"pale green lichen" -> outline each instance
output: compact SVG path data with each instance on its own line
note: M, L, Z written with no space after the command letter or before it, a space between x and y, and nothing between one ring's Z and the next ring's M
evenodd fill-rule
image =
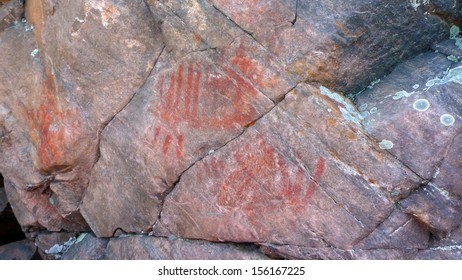
M381 79L377 79L373 81L370 83L371 84L367 86L368 89L372 89L376 84L380 83Z
M415 84L414 86L413 84L413 89L417 90L420 86L419 84Z
M430 102L426 99L417 99L413 104L413 108L418 111L421 112L427 111L428 110L430 106Z
M77 238L75 242L76 244L81 242L86 237L88 233L84 233L80 234Z
M399 99L412 96L412 95L416 93L414 91L412 92L408 92L404 90L397 92L393 95L392 99L395 100L399 100Z
M462 66L458 66L458 67L451 69L441 78L436 78L429 80L426 84L427 88L424 90L427 90L434 86L446 84L450 82L461 84L462 84Z
M440 117L440 121L443 125L447 126L451 126L455 123L455 119L452 115L448 114L444 114Z
M364 118L361 115L351 103L347 101L344 97L337 93L333 92L332 92L327 88L323 86L320 86L320 93L326 96L340 104L342 105L338 107L344 118L346 120L350 122L354 123L359 127L361 127L361 122Z
M378 110L377 107L372 107L374 108L371 108L369 112L371 113L369 114L373 114L377 113Z
M393 142L389 140L383 139L379 144L380 149L384 150L388 150L393 148L394 144Z
M458 26L454 25L450 27L450 39L455 40L455 45L460 49L462 49L462 38L460 35L460 29Z
M443 246L431 248L429 249L434 251L436 250L441 251L450 251L455 250L459 251L462 250L462 245L451 245L449 246Z
M459 61L457 57L453 55L449 55L448 57L447 55L447 59L454 62L458 62Z
M39 52L39 50L38 49L34 49L31 53L31 55L30 53L31 57L35 57Z

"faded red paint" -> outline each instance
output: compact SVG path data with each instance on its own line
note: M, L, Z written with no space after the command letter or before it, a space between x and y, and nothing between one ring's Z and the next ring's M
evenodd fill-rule
M168 92L169 96L166 99L166 103L161 105L158 109L163 112L163 120L173 126L178 123L185 122L193 128L206 128L215 129L222 128L226 129L237 124L244 125L252 120L257 113L249 101L249 97L256 97L258 94L257 90L239 76L239 75L229 68L224 67L225 75L208 67L190 64L185 78L183 65L179 67L175 78L175 73L171 76ZM216 114L220 112L224 114Z
M237 126L243 127L257 118L259 114L252 105L253 99L258 97L258 91L249 83L229 67L223 67L222 71L217 70L211 65L202 66L197 64L179 65L176 70L169 74L160 76L157 83L160 100L152 114L166 127L164 139L160 147L157 142L161 129L155 126L153 130L148 131L144 137L148 143L152 143L155 149L161 150L164 155L173 153L179 157L184 157L183 147L187 136L183 133L179 133L180 129L188 128L193 129L222 130L233 129ZM176 150L170 149L171 145L176 145Z
M27 115L30 134L32 141L37 146L38 168L45 172L51 172L56 167L65 165L65 157L66 149L74 144L77 137L82 131L80 114L77 109L63 108L65 106L58 102L56 86L54 82L53 75L48 71L46 74L46 78L43 83L40 99L42 103L37 109L29 111Z
M306 206L310 199L314 194L325 170L325 161L322 157L318 159L312 179L306 172L306 171L296 164L291 162L267 143L262 136L257 136L256 144L249 143L245 145L237 152L233 156L234 161L238 167L223 180L220 185L220 190L217 199L218 205L229 208L239 208L244 211L251 221L254 219L258 220L258 216L252 217L253 213L257 213L261 210L276 209L287 210L291 211L295 214L300 213ZM246 211L252 209L251 213Z
M164 155L175 156L181 159L184 155L184 136L170 129L163 126L150 126L145 131L143 140L145 144L157 150L161 150Z

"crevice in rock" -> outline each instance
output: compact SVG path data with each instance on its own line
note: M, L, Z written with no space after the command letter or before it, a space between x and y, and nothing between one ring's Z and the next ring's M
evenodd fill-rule
M427 10L428 14L439 19L443 22L450 26L453 25L462 26L462 20L457 18L438 9L434 4L430 2Z
M246 34L248 35L257 43L264 49L268 52L271 53L265 46L256 39L252 32L249 31L244 28L238 24L230 17L224 12L214 5L209 3L215 9L220 13L227 19L230 21L237 27Z
M203 161L204 159L229 145L231 143L241 137L247 130L247 129L251 127L261 119L267 115L272 111L283 101L284 101L286 96L296 88L300 84L297 84L288 90L279 101L272 106L268 111L264 113L259 117L245 125L240 133L232 138L222 145L216 149L215 149L213 153L207 154L203 156L196 160L192 163L184 170L180 174L177 179L172 185L172 186L165 191L163 195L161 210L157 219L153 226L154 228L157 223L161 223L161 218L163 211L165 200L173 191L182 179L183 174L184 174L199 162ZM163 226L166 230L170 231L167 227Z
M299 0L296 0L295 15L293 20L291 21L291 25L293 26L295 25L298 18L298 12L299 4Z
M24 240L26 237L22 229L15 216L10 204L8 203L5 191L4 184L4 179L1 173L0 175L0 246L13 242L17 241Z
M353 243L353 247L357 245L361 242L369 237L383 224L389 219L395 210L396 209L392 209L388 215L380 222L368 233Z
M432 172L433 176L428 183L429 184L436 178L440 170L440 169L446 158L450 152L456 138L462 134L462 130L458 132L457 132L451 139L440 161L438 162L434 172L433 173Z
M101 156L100 148L101 146L101 137L103 132L106 128L120 113L126 109L131 102L136 96L144 87L149 79L149 78L154 70L157 63L159 59L163 53L165 46L163 46L159 54L155 59L153 63L152 67L148 73L144 81L138 89L133 94L129 99L114 115L101 125L102 126L98 129L97 136L97 147L98 145L97 157L92 167L92 170L94 167L98 162Z

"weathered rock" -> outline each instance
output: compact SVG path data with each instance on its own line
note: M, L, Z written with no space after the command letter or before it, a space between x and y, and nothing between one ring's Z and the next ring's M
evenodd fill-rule
M257 41L284 61L287 70L298 74L302 80L320 82L339 91L355 92L363 88L371 81L386 74L397 63L424 50L433 43L442 40L449 25L440 20L442 14L448 14L447 7L455 1L443 0L439 6L430 5L426 2L393 0L384 5L381 0L345 1L340 2L332 1L288 0L284 1L263 0L242 2L229 0L211 0L214 6L228 16L243 29L254 36ZM452 7L451 11L457 11L458 7Z
M2 36L2 51L0 60L4 66L13 60L16 66L10 69L2 69L2 98L8 99L3 102L1 124L5 121L8 138L2 136L2 147L10 142L8 149L2 149L2 157L13 159L1 168L10 184L7 189L16 199L11 201L14 210L27 213L27 219L19 219L24 227L40 225L52 231L67 230L84 230L88 228L78 210L88 183L90 171L97 158L98 133L128 102L144 82L152 68L163 46L157 25L144 1L107 1L100 3L93 1L65 1L32 0L26 2L27 26L21 24L4 32ZM27 31L35 32L36 46L32 36Z
M39 252L43 259L53 259L60 258L63 253L75 242L75 238L76 234L74 233L60 232L53 232L51 233L39 233L35 238L35 243L39 250Z
M364 124L367 132L376 139L383 142L382 147L397 157L405 164L426 180L431 180L442 160L446 155L455 136L461 131L462 101L458 93L461 87L458 81L461 67L456 63L447 59L446 55L434 53L425 53L399 66L388 76L383 78L381 82L357 97L357 104L365 118ZM446 123L443 119L445 115L449 119Z
M236 140L196 164L182 175L181 179L171 194L167 197L156 232L160 234L171 233L181 237L216 241L259 242L280 244L305 245L313 239L322 239L330 245L342 249L349 249L375 229L395 208L392 202L394 193L405 194L419 185L419 178L387 153L383 152L365 136L356 119L359 115L349 102L325 88L318 89L304 85L291 92L279 106L265 116ZM340 149L338 138L346 138L350 149Z
M153 73L143 88L130 103L108 126L102 134L101 147L101 157L92 174L91 183L82 205L82 212L94 232L99 236L111 237L118 227L126 232L147 232L157 220L164 195L170 190L181 173L192 164L242 133L243 129L268 111L274 104L238 73L220 60L216 64L212 59L215 54L214 50L191 55L179 61L164 64L163 60L168 58L161 57L159 65L167 67ZM102 211L109 214L110 218L101 216Z
M91 234L84 233L82 237L78 237L74 244L67 249L63 254L62 259L67 260L99 260L104 258L106 250L107 245L109 240L102 238L97 238Z
M435 173L435 178L431 181L436 185L442 187L450 193L458 196L459 198L462 197L462 172L460 172L462 169L462 159L460 155L462 154L462 136L461 131L453 138L451 143L442 162L438 168Z
M462 212L460 201L458 198L450 197L447 192L430 183L429 185L417 191L405 199L398 203L403 207L405 212L411 214L422 223L428 226L434 233L442 236L446 235L454 229L461 223Z
M309 247L286 245L264 245L261 250L267 254L271 254L287 259L319 260L350 260L354 259L375 260L387 260L408 259L412 259L417 253L417 249L372 249L364 250L360 249L348 250L342 250L334 248L324 247Z
M16 22L20 21L22 16L24 12L24 7L22 3L22 1L18 0L9 1L6 5L2 5L8 1L2 0L0 2L0 32L1 32Z
M416 256L415 258L417 259L424 260L462 260L462 245L454 245L452 246L436 247L425 250L420 251Z
M382 143L382 148L387 150L422 177L429 182L426 186L399 203L406 213L410 214L431 229L433 233L442 237L461 224L461 207L460 196L462 188L460 170L462 163L459 155L462 148L462 143L460 135L462 131L462 99L459 94L462 78L461 74L462 64L448 58L448 54L455 55L456 46L447 46L446 54L434 53L426 53L415 58L398 67L388 76L373 87L357 97L357 103L365 119L364 123L367 132Z
M28 240L22 240L24 241L19 241L12 243L6 245L0 246L0 260L30 260L34 258L37 250L37 248L34 243Z
M270 257L297 259L397 259L430 258L459 258L461 242L462 150L462 100L459 95L462 69L461 3L450 0L419 1L381 0L339 1L273 0L248 1L212 0L105 0L26 0L25 21L20 0L0 5L0 66L0 92L0 172L5 178L5 190L12 207L27 237L36 240L43 258L88 259L137 259L264 258L253 246L244 248L223 242L255 243ZM431 47L436 52L427 52L397 67L388 77L376 80L389 72L393 66ZM354 100L360 110L333 90L356 94L366 87ZM67 233L88 231L90 226L95 235ZM158 237L134 235L151 232ZM131 237L103 239L123 234Z
M131 236L133 237L121 237L117 239L113 239L109 242L106 253L106 258L109 259L153 260L245 260L260 260L267 259L263 254L259 253L257 249L252 246L215 243L216 244L202 241L186 240L177 239L171 240L164 238L146 237Z
M402 248L409 249L424 249L428 247L429 241L429 231L419 223L419 221L405 214L400 210L397 209L392 212L390 216L377 227L371 234L356 245L355 248L368 250L383 249L398 249Z

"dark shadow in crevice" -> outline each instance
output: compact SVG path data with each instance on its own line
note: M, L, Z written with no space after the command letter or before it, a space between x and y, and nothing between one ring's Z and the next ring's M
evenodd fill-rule
M4 209L0 209L0 246L13 242L23 240L26 238L22 230L20 225L17 220L9 203L8 203ZM0 173L0 192L4 193L4 184L3 177Z

